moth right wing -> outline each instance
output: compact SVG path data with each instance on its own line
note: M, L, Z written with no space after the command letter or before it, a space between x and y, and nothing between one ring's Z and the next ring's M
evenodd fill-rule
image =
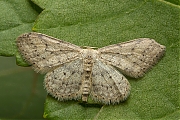
M81 49L80 47L70 43L48 36L44 34L33 32L29 33L27 33L22 35L18 37L16 42L19 50L21 54L26 61L32 65L33 69L37 72L45 73L56 68L57 67L65 63L75 60L75 59L79 58L79 53Z
M121 72L128 76L136 78L141 77L155 64L157 63L160 58L164 55L165 51L165 46L161 45L152 39L146 38L140 38L138 39L137 39L121 43L112 45L106 46L102 48L98 49L99 57L100 60L106 63L114 66L120 69Z

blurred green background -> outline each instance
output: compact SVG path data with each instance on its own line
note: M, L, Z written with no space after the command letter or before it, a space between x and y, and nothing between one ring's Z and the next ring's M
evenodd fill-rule
M46 96L46 92L43 87L43 80L44 76L36 73L29 67L20 67L16 65L16 61L14 57L0 57L0 86L1 84L0 91L0 118L3 119L10 119L8 118L15 119L43 119L44 104Z

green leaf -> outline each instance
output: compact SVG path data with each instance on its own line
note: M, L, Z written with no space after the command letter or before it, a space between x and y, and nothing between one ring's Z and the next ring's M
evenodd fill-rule
M178 5L180 5L180 0L165 0L165 1ZM167 4L168 4L168 3L167 2Z
M0 55L8 56L12 56L16 54L15 53L16 46L14 41L18 35L24 33L22 32L26 32L31 31L31 28L36 17L37 17L38 13L34 10L33 9L30 4L27 0L23 0L19 1L9 0L8 2L5 0L1 0L0 3L0 10L1 8L0 17L0 31L1 29L0 41L1 45L0 50Z
M180 7L169 0L171 2L167 2L160 0L157 1L153 0L140 0L136 1L120 0L75 0L74 1L68 0L56 0L52 1L46 0L31 0L36 4L43 9L42 13L37 18L33 27L33 30L39 32L67 41L80 46L90 46L101 47L138 38L146 37L155 39L157 42L166 46L166 54L162 60L149 72L144 77L139 79L135 79L127 77L132 87L130 97L124 102L117 105L103 106L93 103L85 104L87 105L82 104L78 101L73 101L61 102L49 96L46 98L45 106L44 117L51 119L179 119L179 93L178 89L179 85L178 81L179 79L178 75L179 45L179 17ZM11 56L16 50L15 46L9 50L3 51L4 54L0 53L2 55L10 53ZM18 59L18 64L24 65L22 59ZM21 30L25 32L30 29L21 28ZM11 40L8 45L16 43ZM8 34L11 39L14 35Z
M102 105L96 104L90 105L92 104L82 104L77 101L72 101L62 102L58 101L55 99L49 96L48 96L46 101L45 106L44 118L62 119L92 119L100 110Z
M27 64L23 62L22 61L21 57L17 54L17 50L15 42L16 38L21 34L25 32L29 32L32 31L32 27L37 16L41 9L39 8L31 2L27 0L19 0L13 1L15 0L11 0L5 1L7 0L1 0L0 3L0 26L0 55L5 56L12 56L16 55L17 60L18 59L21 59L21 61L19 64L28 66L27 65Z

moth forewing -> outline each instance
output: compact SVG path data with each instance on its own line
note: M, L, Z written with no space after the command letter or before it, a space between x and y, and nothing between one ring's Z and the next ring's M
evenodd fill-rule
M99 55L100 60L106 63L114 66L119 68L122 73L131 77L132 77L136 78L141 77L154 65L155 65L164 54L165 52L165 46L161 45L154 40L153 39L145 38L140 38L138 39L137 39L121 43L107 46L102 48L98 49Z

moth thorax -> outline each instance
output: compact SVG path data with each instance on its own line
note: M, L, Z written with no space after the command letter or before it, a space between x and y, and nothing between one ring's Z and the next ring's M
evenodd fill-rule
M89 48L87 49L82 49L81 54L83 59L86 60L90 60L94 61L97 57L97 50L96 50Z

